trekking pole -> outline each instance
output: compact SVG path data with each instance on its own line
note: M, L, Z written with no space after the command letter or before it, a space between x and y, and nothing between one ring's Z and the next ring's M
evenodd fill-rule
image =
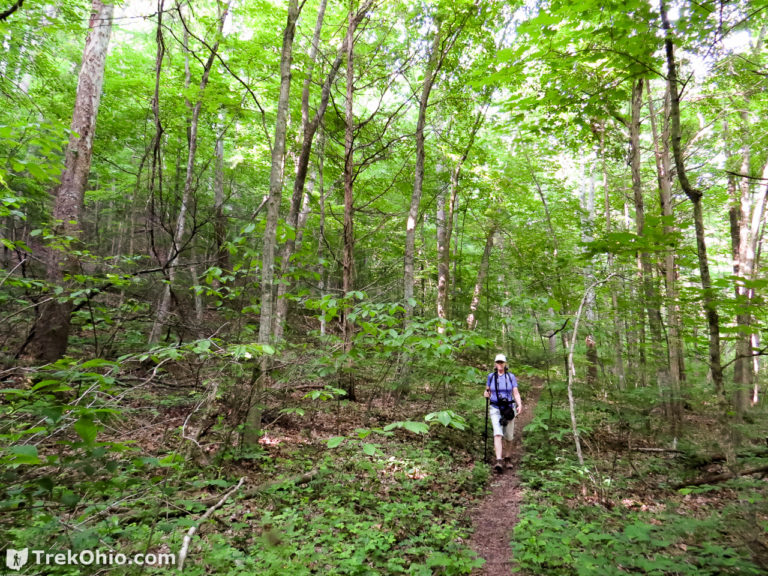
M487 461L487 451L488 429L489 403L489 398L486 398L485 420L484 439L484 457L483 462L486 463Z

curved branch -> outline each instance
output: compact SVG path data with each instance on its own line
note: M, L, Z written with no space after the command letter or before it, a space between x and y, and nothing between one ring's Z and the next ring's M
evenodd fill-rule
M177 562L179 571L183 571L183 567L192 538L199 528L216 510L222 506L233 493L240 489L245 480L245 476L242 476L237 485L230 489L222 498L206 511L206 513L192 526L184 537L182 547L178 554L178 562Z
M4 21L9 17L15 12L22 7L24 0L17 0L14 5L0 14L0 21Z
M270 151L272 150L272 142L266 122L266 113L252 89L249 85L234 72L224 60L219 52L212 47L203 39L198 36L191 31L183 17L180 9L179 12L179 17L183 27L190 36L207 48L229 74L239 83L243 86L252 98L261 115L262 121L262 125Z

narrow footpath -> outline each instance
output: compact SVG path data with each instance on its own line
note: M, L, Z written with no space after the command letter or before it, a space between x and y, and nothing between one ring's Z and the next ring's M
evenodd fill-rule
M500 475L493 473L490 486L490 492L478 507L472 513L474 532L471 541L472 548L486 561L483 567L473 572L478 576L509 576L512 572L512 554L510 545L512 538L512 532L517 522L522 496L518 472L523 454L522 437L523 429L531 420L543 386L541 381L521 382L520 389L524 410L515 423L515 437L512 458L514 466L512 470L506 470ZM489 423L489 436L488 445L489 455L493 452L492 433Z

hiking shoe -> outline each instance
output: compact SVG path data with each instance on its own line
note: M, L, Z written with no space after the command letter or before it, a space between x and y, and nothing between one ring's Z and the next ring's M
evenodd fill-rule
M512 461L510 457L506 457L508 458L504 458L504 463L505 469L511 470L513 467Z
M494 467L494 471L500 474L503 473L504 468L503 467L503 460L501 459L497 459L495 464Z

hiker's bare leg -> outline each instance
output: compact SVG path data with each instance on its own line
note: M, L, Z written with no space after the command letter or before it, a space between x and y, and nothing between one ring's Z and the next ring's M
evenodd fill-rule
M512 454L512 450L513 442L509 440L503 439L502 440L502 449L503 457L506 458L510 458Z
M504 433L502 437L502 450L504 458L510 458L512 454L512 450L514 435L514 430L515 422L511 421L504 429Z
M502 435L494 435L494 445L496 457L498 459L502 459L503 445Z

